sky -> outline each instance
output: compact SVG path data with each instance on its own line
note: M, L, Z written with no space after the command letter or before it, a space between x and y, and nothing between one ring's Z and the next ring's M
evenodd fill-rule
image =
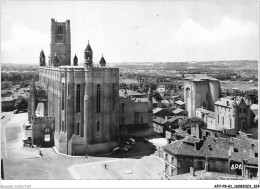
M161 1L149 0L127 1L16 1L1 1L1 63L21 63L38 64L40 51L43 50L47 58L50 50L50 31L51 17L60 22L70 19L71 26L71 49L72 59L76 53L80 63L84 61L84 51L89 39L93 52L94 62L98 62L103 54L108 63L125 62L170 62L193 61L236 60L258 60L259 45L258 0L165 0Z

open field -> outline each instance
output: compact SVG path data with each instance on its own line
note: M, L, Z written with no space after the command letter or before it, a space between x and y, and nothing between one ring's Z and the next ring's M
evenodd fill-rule
M228 89L231 89L235 87L241 90L246 91L244 90L249 90L251 88L255 88L258 86L254 83L250 83L243 81L220 81L221 87Z

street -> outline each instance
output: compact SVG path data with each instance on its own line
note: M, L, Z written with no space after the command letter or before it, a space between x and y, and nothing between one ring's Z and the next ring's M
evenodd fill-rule
M85 156L79 157L68 156L60 154L57 154L53 148L41 148L42 156L39 155L39 148L24 147L22 141L24 136L22 127L24 122L27 120L27 113L14 114L11 112L2 112L2 117L5 116L1 121L1 145L2 143L1 153L4 165L4 179L9 180L59 180L82 179L161 179L161 173L163 169L163 162L157 157L153 157L156 151L152 143L147 144L138 142L131 151L122 153L117 155L112 155L104 157L88 157L87 160ZM128 170L134 171L132 174L124 174ZM108 167L107 171L104 170L104 161ZM94 163L97 168L92 168Z

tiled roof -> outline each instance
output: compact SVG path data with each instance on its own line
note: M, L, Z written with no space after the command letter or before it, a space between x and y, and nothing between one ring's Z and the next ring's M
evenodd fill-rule
M249 139L250 138L245 139L241 139L232 137L234 148L237 148L238 150L238 152L232 152L231 159L231 160L238 161L247 160L249 164L258 164L258 158L255 158L254 155L255 155L253 152L253 158L250 153L251 145L252 143L254 146L255 153L258 153L258 142L257 140Z
M157 117L153 119L153 123L154 122L161 124L164 124L168 121L160 117Z
M170 124L171 123L179 119L184 119L186 117L184 116L176 116L174 117L173 117L167 120Z
M194 144L199 142L200 140L200 139L192 137L187 136L182 140L187 143L191 143Z
M181 105L185 104L183 101L179 100L174 103L177 104Z
M203 142L203 144L200 149L196 150L196 143L197 143L196 139L189 137L185 137L184 139L177 142L177 141L167 145L162 148L172 154L179 155L194 156L214 158L221 158L228 159L230 156L230 160L236 161L240 162L247 159L247 163L252 164L258 164L258 158L254 157L255 154L250 155L250 150L252 143L254 146L254 153L258 153L258 141L249 138L241 139L233 137L229 138L223 138L207 137ZM238 149L238 152L231 152L230 154L230 145L234 145L234 148Z
M195 109L203 113L208 114L212 113L213 112L202 108L197 108Z
M154 109L153 110L153 114L154 114L162 110L163 109L158 107Z
M172 111L172 113L177 114L184 111L183 109L177 108L176 109Z
M220 105L221 106L228 107L232 108L233 106L233 101L235 101L230 99L224 98L220 98L219 100L215 102L215 105Z
M215 118L215 112L212 112L207 115L207 116L213 118Z
M239 97L235 99L225 98L220 98L217 102L216 100L215 105L219 105L221 106L233 108L231 107L236 106L240 104L241 103L245 103L245 105L247 100L247 105L249 105L249 104L248 100L241 97Z

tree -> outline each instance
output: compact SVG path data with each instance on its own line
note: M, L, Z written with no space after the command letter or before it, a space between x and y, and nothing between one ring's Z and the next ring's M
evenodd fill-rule
M35 88L35 95L34 93L35 97L35 108L37 107L38 103L44 101L42 100L47 100L48 98L47 92L40 86L39 86Z
M125 83L120 83L119 86L120 89L127 89L127 84Z
M153 95L154 99L158 102L160 102L162 99L161 95L158 93L160 92L154 91Z
M149 88L150 86L152 90L156 90L157 88L157 84L153 82L145 82L143 86L142 87L144 92L148 92Z
M247 90L249 91L245 91L245 96L250 100L252 100L250 101L254 104L257 104L258 102L258 90Z
M19 110L19 111L24 110L28 108L28 99L23 98L25 97L19 96L15 103L15 108Z
M180 125L183 131L184 130L191 129L191 127L195 127L198 124L200 128L206 128L207 124L201 119L197 117L191 117L193 118L189 118L183 119L180 123Z

